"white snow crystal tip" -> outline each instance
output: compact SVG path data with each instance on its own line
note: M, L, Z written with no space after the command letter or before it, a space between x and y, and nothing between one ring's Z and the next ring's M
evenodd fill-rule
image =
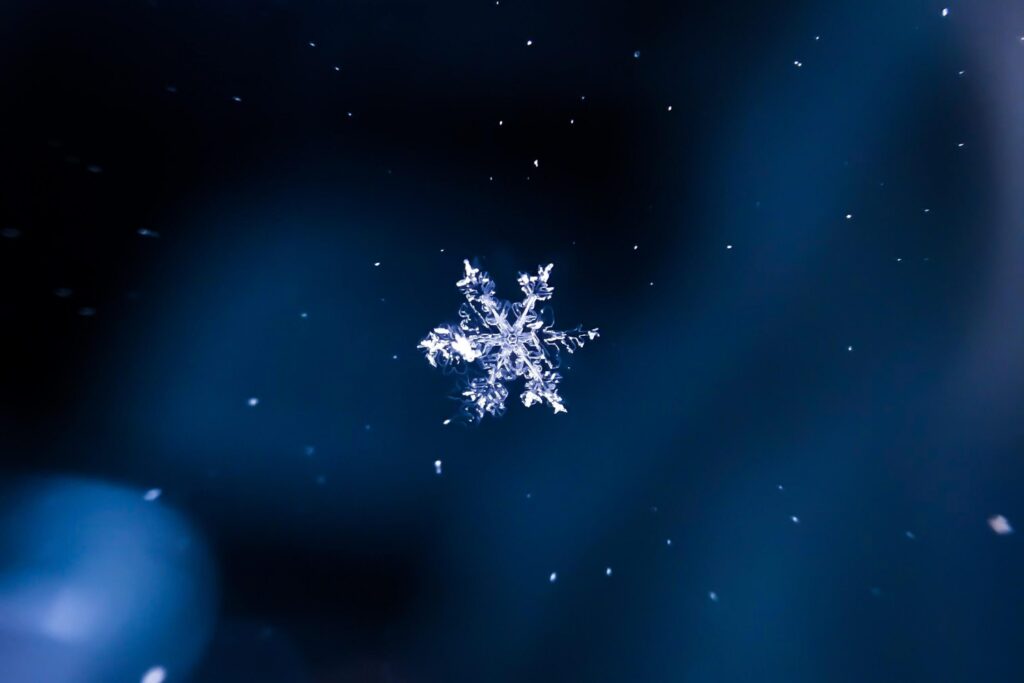
M455 283L466 299L459 311L459 323L436 326L419 344L431 366L460 371L463 413L472 421L478 421L488 414L495 416L503 414L508 393L507 383L522 377L526 383L519 399L526 407L545 402L557 413L567 412L557 389L561 379L558 369L561 351L571 354L599 336L598 328L586 330L580 326L568 331L554 329L549 311L537 309L537 304L552 299L554 287L548 282L554 265L539 266L535 275L520 273L517 281L525 298L516 304L496 298L494 283L487 274L464 260L464 276Z
M989 525L994 532L999 535L1005 535L1013 533L1013 529L1007 519L1002 515L995 515L987 519Z
M140 683L163 683L166 679L166 670L161 666L154 666L145 672L140 680Z

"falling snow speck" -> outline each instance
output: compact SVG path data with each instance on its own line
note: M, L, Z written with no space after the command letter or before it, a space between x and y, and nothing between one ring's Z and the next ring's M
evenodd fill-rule
M256 407L259 403L259 398L255 397L250 397L247 401L248 406L251 407Z
M552 572L549 576L549 582L554 584L557 580L557 572Z
M941 11L941 16L945 17L949 15L949 9L947 8L943 8Z
M159 238L159 233L153 230L145 228L140 228L137 230L137 234L143 237L152 238Z
M159 488L153 488L146 491L143 496L143 499L148 502L152 502L157 500L161 495L163 491Z
M609 577L612 576L613 572L612 568L608 566L605 570L605 575Z
M709 599L713 602L718 602L719 598L717 593L714 591L709 591L708 595Z
M1013 533L1013 528L1007 519L1002 515L994 515L987 520L992 531L999 535L1007 535Z
M234 102L239 103L243 100L242 99L240 96L233 96L232 99Z
M793 524L799 524L800 520L798 516L794 515L793 514L790 518L790 519Z
M640 50L635 50L633 53L634 60L635 59L639 59L641 55L641 54Z
M435 472L438 476L442 474L442 461L439 459L434 461L434 466Z
M166 679L166 670L161 666L154 666L146 671L140 679L140 683L163 683Z

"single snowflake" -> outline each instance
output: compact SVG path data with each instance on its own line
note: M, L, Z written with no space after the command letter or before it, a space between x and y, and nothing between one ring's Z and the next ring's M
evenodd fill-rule
M497 416L503 414L508 393L506 383L521 377L525 378L525 387L520 397L525 406L546 402L558 413L567 411L557 390L562 376L557 372L561 350L571 353L599 336L597 328L585 330L580 326L568 331L554 330L550 309L537 310L536 304L551 299L554 289L548 282L553 263L539 268L536 275L519 274L518 283L525 296L522 302L512 304L494 297L495 285L487 274L472 266L468 260L464 262L465 274L456 284L467 300L459 308L459 323L436 327L419 344L431 366L458 371L464 373L463 408L470 420L478 421L486 414Z

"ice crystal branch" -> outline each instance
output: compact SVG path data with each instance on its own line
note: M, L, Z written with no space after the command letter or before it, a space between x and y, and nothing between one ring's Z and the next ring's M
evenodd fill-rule
M562 350L570 354L600 335L597 328L587 330L580 326L567 331L555 330L549 310L537 308L537 304L552 299L554 288L548 282L553 264L539 267L536 276L521 272L517 280L525 298L513 304L495 297L495 285L486 272L472 266L467 259L464 263L465 274L456 284L466 300L459 308L459 323L437 326L418 345L432 366L465 373L461 393L465 415L476 422L488 414L495 416L503 414L508 393L507 383L523 377L526 385L519 397L525 406L547 402L556 413L567 411L557 390L562 377L557 371Z

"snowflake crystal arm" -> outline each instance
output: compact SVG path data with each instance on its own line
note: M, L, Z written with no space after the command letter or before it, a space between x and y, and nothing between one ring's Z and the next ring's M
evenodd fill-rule
M495 416L503 414L508 393L505 383L523 377L526 385L519 397L525 406L547 402L556 413L567 412L557 389L562 377L557 371L560 349L571 353L599 336L598 329L586 330L580 326L568 331L554 330L549 317L536 310L536 304L553 298L554 289L548 282L553 264L539 267L536 275L520 273L518 283L525 296L522 302L512 304L494 297L495 285L488 275L464 260L464 276L456 284L466 299L459 310L459 323L436 327L419 344L431 366L467 371L462 392L463 408L469 418L476 421L488 414Z

